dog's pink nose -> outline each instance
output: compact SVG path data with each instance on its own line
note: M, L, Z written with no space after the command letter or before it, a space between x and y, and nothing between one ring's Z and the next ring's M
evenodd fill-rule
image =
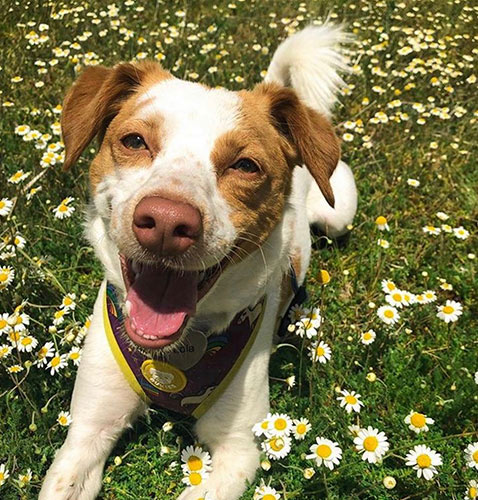
M202 220L200 212L190 204L156 196L150 196L142 199L136 206L133 217L133 230L140 245L149 250L161 256L176 256L182 254L198 240L202 233Z

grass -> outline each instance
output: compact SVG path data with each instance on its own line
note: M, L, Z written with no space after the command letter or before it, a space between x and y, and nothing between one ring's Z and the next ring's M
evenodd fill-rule
M478 478L477 472L466 466L463 449L478 438L478 392L472 376L478 369L476 250L478 170L476 166L477 115L473 60L477 53L477 8L465 0L408 2L382 1L219 1L117 2L118 12L98 0L87 2L9 2L0 25L1 72L1 195L15 202L10 214L1 218L0 235L7 241L19 233L27 240L25 246L0 262L15 269L15 280L0 293L0 313L11 315L19 304L30 317L29 332L40 344L31 354L14 349L0 360L0 462L5 464L11 475L0 488L2 500L36 498L44 475L67 431L56 422L59 411L68 410L75 374L72 362L55 376L33 364L37 349L52 340L61 352L67 354L90 313L103 273L82 236L82 213L88 198L87 166L94 153L89 151L71 173L62 173L59 163L45 168L39 164L45 150L36 149L37 140L26 142L14 131L19 124L48 133L58 117L53 111L75 77L75 68L88 59L107 65L137 57L164 57L162 64L177 76L233 89L250 87L259 81L278 42L289 33L330 12L356 34L356 42L347 48L353 67L333 118L343 139L343 156L354 169L360 194L359 211L345 246L317 239L308 280L310 303L319 303L325 320L319 332L332 349L332 358L325 366L311 363L301 342L279 348L271 360L271 410L309 419L313 428L303 442L295 442L289 455L260 473L243 498L251 498L261 477L287 499L416 499L463 498L469 480ZM106 466L101 499L173 499L181 490L181 473L170 464L178 460L181 447L194 441L190 421L154 409L120 440ZM377 317L377 308L386 302L379 283L385 278L414 293L429 289L437 292L437 303L404 309L396 326L388 327ZM384 431L392 444L381 465L366 464L354 449L347 427L351 424L370 425ZM343 451L343 460L333 472L320 467L311 479L304 479L303 469L314 465L303 458L318 435L338 441ZM410 448L423 442L442 454L443 464L432 481L420 480L403 459ZM450 227L464 226L471 234L465 241L443 231L437 237L422 232L423 225L442 225L435 213L446 212ZM338 388L358 391L365 405L360 414L348 415L336 400ZM411 410L423 412L435 420L428 433L416 435L402 422ZM463 304L463 314L456 323L446 324L436 317L436 307L451 298ZM76 293L77 309L53 330L53 317L66 293ZM51 210L68 196L74 196L72 216L59 221ZM360 334L371 327L378 333L373 345L360 344ZM387 217L390 231L380 234L374 222L379 215ZM21 168L30 176L16 185L7 180ZM332 278L328 286L318 284L319 269L327 269ZM386 490L381 481L391 475L398 481L393 490ZM33 479L23 484L17 477L31 468ZM163 432L161 426L166 419L174 422L173 431ZM283 380L294 375L297 383L291 390ZM379 237L390 241L388 250L376 245ZM70 49L68 55L54 55L53 48ZM14 363L24 368L18 373L7 372ZM408 178L418 179L419 188L408 185ZM30 187L42 188L28 200ZM0 344L11 345L4 332ZM161 445L171 449L161 456ZM453 288L442 290L443 280ZM26 38L32 29L39 36ZM55 134L47 143L60 140ZM406 55L408 45L416 50Z

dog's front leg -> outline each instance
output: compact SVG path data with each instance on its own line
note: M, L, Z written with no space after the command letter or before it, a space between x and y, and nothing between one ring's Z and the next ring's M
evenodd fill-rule
M252 482L259 464L260 452L252 432L253 425L265 417L269 409L268 367L270 355L273 319L267 312L255 344L241 368L230 385L217 401L198 421L196 427L199 442L207 445L212 455L212 471L207 479L200 486L187 488L180 496L178 500L196 500L208 492L214 500L237 500L247 487L247 481Z
M96 497L101 487L104 464L119 436L146 407L145 405L129 386L111 353L104 331L102 315L102 305L104 290L103 284L96 302L91 326L86 340L73 394L71 406L72 421L66 441L58 452L46 476L39 496L39 500L92 500Z

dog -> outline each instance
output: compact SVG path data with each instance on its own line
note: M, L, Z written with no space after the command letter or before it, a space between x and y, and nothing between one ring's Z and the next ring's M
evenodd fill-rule
M274 54L264 81L248 91L230 91L178 79L154 62L121 63L113 67L91 66L83 71L65 97L61 123L66 152L64 169L71 167L96 136L101 146L90 166L91 201L88 211L86 233L105 269L105 279L99 291L74 388L71 405L72 422L66 440L54 459L41 488L40 500L93 500L100 492L104 463L121 434L154 402L198 417L195 429L199 442L207 444L212 456L212 473L199 485L186 487L179 500L196 500L207 494L217 500L237 500L255 475L261 455L250 428L269 413L268 364L277 323L290 301L291 283L303 284L311 253L310 225L315 225L332 238L345 233L356 212L357 194L352 171L340 158L340 146L329 119L345 63L338 46L346 37L340 28L327 23L319 27L310 26L286 39ZM233 366L222 366L233 355ZM185 389L195 383L192 393Z

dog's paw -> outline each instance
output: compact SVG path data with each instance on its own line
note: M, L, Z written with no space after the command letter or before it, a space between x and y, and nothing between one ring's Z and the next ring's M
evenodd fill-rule
M79 466L75 467L75 463L62 461L60 462L55 462L47 473L40 492L39 500L94 500L101 489L103 467L98 465L92 467L87 470Z

